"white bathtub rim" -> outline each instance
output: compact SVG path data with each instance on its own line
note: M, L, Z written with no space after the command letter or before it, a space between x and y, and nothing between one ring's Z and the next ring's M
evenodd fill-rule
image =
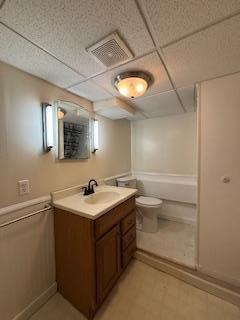
M197 186L197 176L189 175L168 174L162 173L143 172L135 171L136 172L132 172L132 176L136 178L138 180L152 181L169 183L170 184L182 184L194 186Z

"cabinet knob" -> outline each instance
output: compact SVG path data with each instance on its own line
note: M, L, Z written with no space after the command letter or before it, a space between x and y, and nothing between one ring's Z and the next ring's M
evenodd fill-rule
M221 179L220 177L221 182L225 183L229 183L231 181L230 177L226 176L221 176Z

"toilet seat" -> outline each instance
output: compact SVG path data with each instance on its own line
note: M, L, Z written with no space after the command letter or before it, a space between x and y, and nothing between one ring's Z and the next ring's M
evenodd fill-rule
M140 196L136 198L136 204L141 207L141 206L143 207L156 208L160 207L163 201L157 198L152 197L148 197Z

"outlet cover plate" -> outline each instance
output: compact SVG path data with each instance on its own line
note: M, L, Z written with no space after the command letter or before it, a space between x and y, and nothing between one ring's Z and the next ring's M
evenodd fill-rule
M29 180L20 180L19 182L18 180L19 194L19 195L23 195L28 194L30 193Z

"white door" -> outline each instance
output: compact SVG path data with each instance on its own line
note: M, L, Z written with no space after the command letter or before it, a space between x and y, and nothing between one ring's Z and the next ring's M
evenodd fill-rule
M200 144L200 195L199 202L200 206L199 223L199 269L209 274L236 285L240 285L240 73L234 75L208 81L206 81L200 84L199 100L200 108L199 112L200 118L199 132Z

